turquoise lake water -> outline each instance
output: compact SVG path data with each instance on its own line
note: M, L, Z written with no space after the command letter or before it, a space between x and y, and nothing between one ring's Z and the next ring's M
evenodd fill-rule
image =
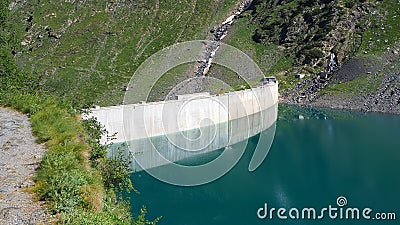
M235 167L220 179L204 185L192 187L180 187L164 183L148 175L145 171L134 173L131 177L140 194L131 193L132 213L136 214L142 205L146 205L148 212L147 219L163 216L159 225L219 225L224 224L241 225L264 224L400 224L400 116L393 115L327 110L307 109L298 107L280 106L274 141L268 155L262 165L253 172L248 172L248 166L259 136L250 138L244 155ZM279 219L276 211L271 219L269 213L265 219L260 219L256 212L268 204L268 211L272 208L285 208L287 219ZM321 219L308 219L305 211L305 220L301 218L303 208L315 208L317 217L321 215ZM360 219L346 219L347 208L358 208L360 213ZM337 209L337 219L332 219L327 211L320 211L330 206ZM395 212L396 220L372 220L382 215L392 217ZM340 196L346 198L348 204L338 206L337 200ZM366 208L373 210L368 213L370 220L364 218L361 211ZM299 219L292 219L288 213L292 208L292 216L296 218L296 213L295 207L299 212ZM259 212L262 216L265 210Z

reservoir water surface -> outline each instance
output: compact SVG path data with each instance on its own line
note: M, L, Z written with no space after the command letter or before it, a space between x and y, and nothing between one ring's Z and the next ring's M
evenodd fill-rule
M250 138L243 156L234 168L218 180L201 186L187 187L174 186L157 180L144 171L133 173L130 177L141 194L131 193L132 214L136 214L143 204L148 208L148 220L162 215L160 225L211 225L230 224L235 225L274 224L397 224L400 220L400 116L372 113L365 113L330 110L307 109L290 106L279 106L279 114L273 144L265 160L259 168L253 172L248 172L248 166L259 137L259 135ZM347 208L359 209L359 219L352 219L350 210L346 219ZM362 212L366 208L371 208L369 220L363 217ZM280 207L287 211L281 214L287 219L279 219L277 212ZM396 216L395 220L377 220L380 215L388 217ZM264 216L266 204L268 212L265 219L260 219L258 213ZM323 208L336 208L331 210L332 218ZM316 218L313 219L311 208L316 210ZM196 159L192 159L184 164L196 163ZM272 213L271 219L270 208L277 208ZM298 219L293 207L299 211ZM305 215L302 219L302 211L306 207ZM204 156L198 159L204 162ZM209 154L210 159L216 155Z

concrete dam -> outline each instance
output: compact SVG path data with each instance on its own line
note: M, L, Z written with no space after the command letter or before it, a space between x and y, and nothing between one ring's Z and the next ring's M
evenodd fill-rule
M157 167L228 147L256 135L274 125L277 119L278 97L278 84L275 80L264 84L259 87L240 91L231 92L220 95L211 95L207 93L202 93L179 95L177 100L173 100L116 106L93 109L88 116L96 118L110 134L116 134L113 144L118 145L125 143L133 154L134 161L133 166L135 171ZM106 137L102 137L102 143L106 143Z

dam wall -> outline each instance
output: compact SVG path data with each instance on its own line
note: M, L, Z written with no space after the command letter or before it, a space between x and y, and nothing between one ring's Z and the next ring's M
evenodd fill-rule
M94 110L87 116L96 118L107 130L111 134L116 133L114 144L126 143L135 158L134 170L148 169L226 147L247 139L265 130L275 123L277 118L278 84L273 84L245 90L232 92L217 96L213 96L206 93L202 93L178 96L178 100L174 100L99 108ZM106 137L103 137L102 142L106 143Z

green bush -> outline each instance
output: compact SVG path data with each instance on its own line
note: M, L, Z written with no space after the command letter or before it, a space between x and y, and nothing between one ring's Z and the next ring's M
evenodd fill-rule
M105 187L109 189L113 189L115 188L117 192L125 191L129 192L134 189L133 187L133 183L131 182L130 175L133 171L130 166L132 159L130 152L128 150L124 150L122 145L122 148L118 148L113 150L113 154L104 160L104 163L100 167Z
M50 174L40 175L35 179L40 181L37 189L41 199L49 202L49 209L54 212L58 213L63 212L69 213L74 211L76 208L85 207L90 203L85 203L84 199L81 192L83 186L89 184L87 183L88 179L87 177L83 172L83 170L65 170L62 167L61 170L55 170Z
M303 54L305 55L306 59L318 59L323 57L323 54L321 50L314 48L313 49L304 51Z
M89 211L83 210L77 210L73 213L69 214L63 214L62 219L64 224L79 225L118 225L135 224L136 222L127 223L130 219L129 205L122 203L116 205L109 197L105 202L104 208L102 212L98 213L94 213ZM137 225L140 225L146 224L146 218L145 220Z
M99 141L103 134L108 135L107 131L104 128L95 118L90 118L81 121L81 124L86 131L87 135L86 136L86 141L91 147L90 155L90 159L92 163L92 166L96 167L98 164L99 160L105 158L107 154L108 145L102 145Z
M113 135L109 136L108 133L100 123L95 118L90 118L81 122L82 125L88 133L86 140L91 146L90 158L92 165L99 170L102 176L105 188L110 189L115 189L117 193L121 193L123 191L129 192L132 190L136 191L134 188L129 175L134 171L130 167L133 158L129 151L126 147L125 144L118 146L112 144ZM104 145L100 144L100 139L103 135L108 136L109 144ZM108 149L112 154L107 155Z

